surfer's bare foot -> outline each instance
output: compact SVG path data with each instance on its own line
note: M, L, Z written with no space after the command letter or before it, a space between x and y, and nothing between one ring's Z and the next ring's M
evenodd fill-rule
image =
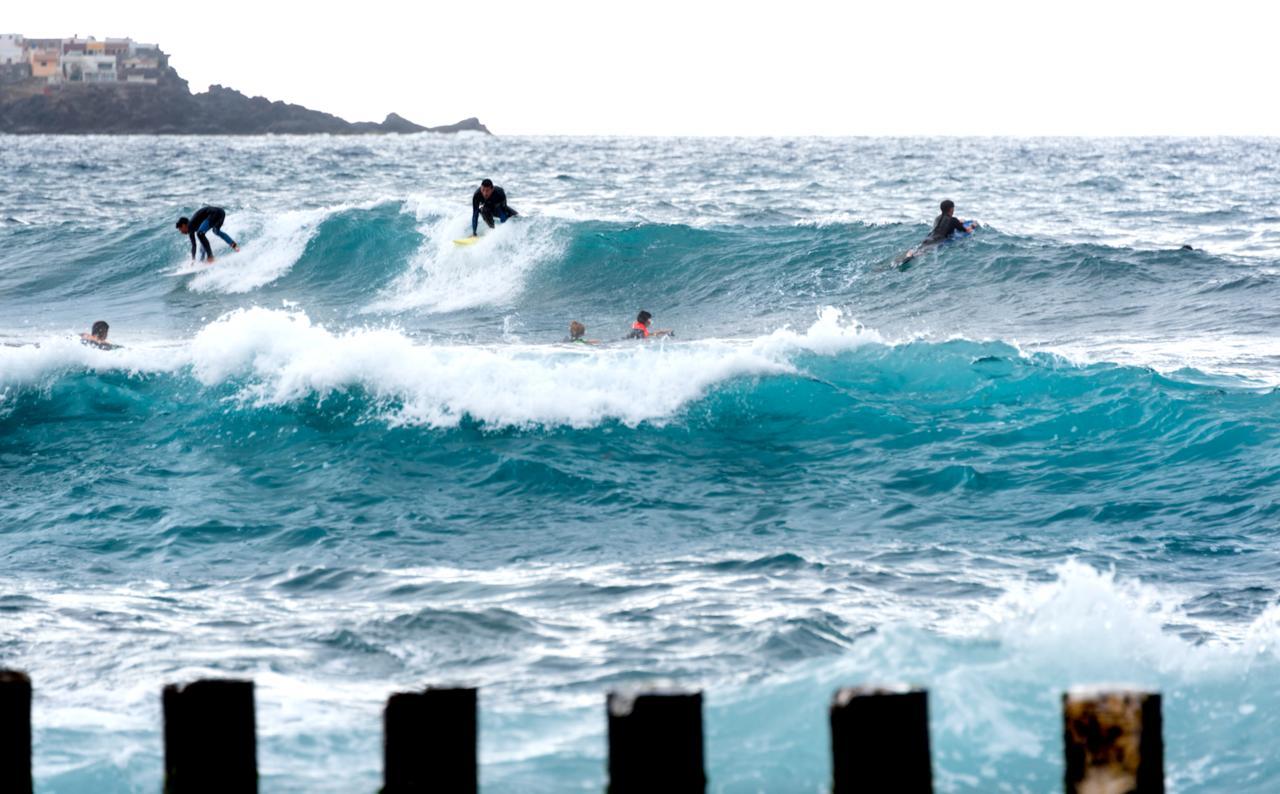
M234 252L238 252L240 251L240 247L236 244L232 244L231 247Z
M210 265L214 263L215 262L215 258L211 256L206 258L205 263L206 265Z

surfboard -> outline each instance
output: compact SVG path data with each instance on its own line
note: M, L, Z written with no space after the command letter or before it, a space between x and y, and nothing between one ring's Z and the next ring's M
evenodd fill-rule
M939 243L931 244L920 243L896 258L891 262L892 266L905 270L913 260L934 246L948 244L960 239L968 238L972 236L977 227L977 221L971 220L963 221L964 232L955 232L952 236L945 239Z
M891 261L888 266L897 268L900 270L906 270L911 266L915 259L928 250L929 246L918 245L911 248Z
M183 276L196 274L207 270L215 265L212 265L200 263L183 266L173 270L165 271L165 275L172 276Z
M453 241L456 245L465 246L473 245L479 242L481 238L477 236L462 238Z

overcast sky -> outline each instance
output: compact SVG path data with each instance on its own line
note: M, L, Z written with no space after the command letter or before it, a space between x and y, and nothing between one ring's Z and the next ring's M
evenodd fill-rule
M426 126L477 116L497 134L766 135L1123 135L1280 134L1276 95L1275 39L1280 28L1280 5L1270 1L1160 2L1117 0L1059 3L884 0L880 2L645 0L634 2L539 0L448 3L365 0L340 4L228 0L210 4L140 1L110 3L63 0L55 4L7 2L0 16L0 31L37 36L111 36L158 42L196 92L216 82L253 95L294 102L354 120L380 120L391 110Z

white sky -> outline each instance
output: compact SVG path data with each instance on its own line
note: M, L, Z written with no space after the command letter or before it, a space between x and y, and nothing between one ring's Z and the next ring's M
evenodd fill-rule
M1280 4L1267 0L1198 2L1133 0L1046 2L887 0L876 2L669 0L502 0L450 3L379 0L291 2L220 0L216 3L64 0L49 4L12 1L0 13L0 31L36 36L125 36L159 43L196 92L214 83L358 120L380 120L391 110L424 125L446 124L474 114L497 134L762 135L1280 135L1275 53L1280 26Z

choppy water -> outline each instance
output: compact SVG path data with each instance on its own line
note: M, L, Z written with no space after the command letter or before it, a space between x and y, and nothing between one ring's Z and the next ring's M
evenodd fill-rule
M390 691L437 682L481 685L483 783L491 791L601 790L604 690L650 680L704 688L711 791L819 791L829 775L824 704L837 684L904 679L931 687L935 774L941 791L1052 791L1062 776L1058 692L1076 683L1131 682L1165 692L1168 781L1175 792L1280 789L1280 613L1276 581L1280 570L1280 140L816 140L412 138L0 138L0 665L29 670L36 685L36 768L41 792L158 791L161 766L159 686L210 674L256 679L263 791L374 791L380 783L380 705ZM172 220L204 203L222 204L243 251L196 275L176 276L187 255ZM451 244L469 224L469 195L480 177L493 176L524 216L470 249ZM987 227L897 270L888 262L920 239L945 196ZM640 307L678 336L650 344L617 342ZM120 351L89 350L73 336L105 318ZM572 318L608 344L593 349L558 344Z

